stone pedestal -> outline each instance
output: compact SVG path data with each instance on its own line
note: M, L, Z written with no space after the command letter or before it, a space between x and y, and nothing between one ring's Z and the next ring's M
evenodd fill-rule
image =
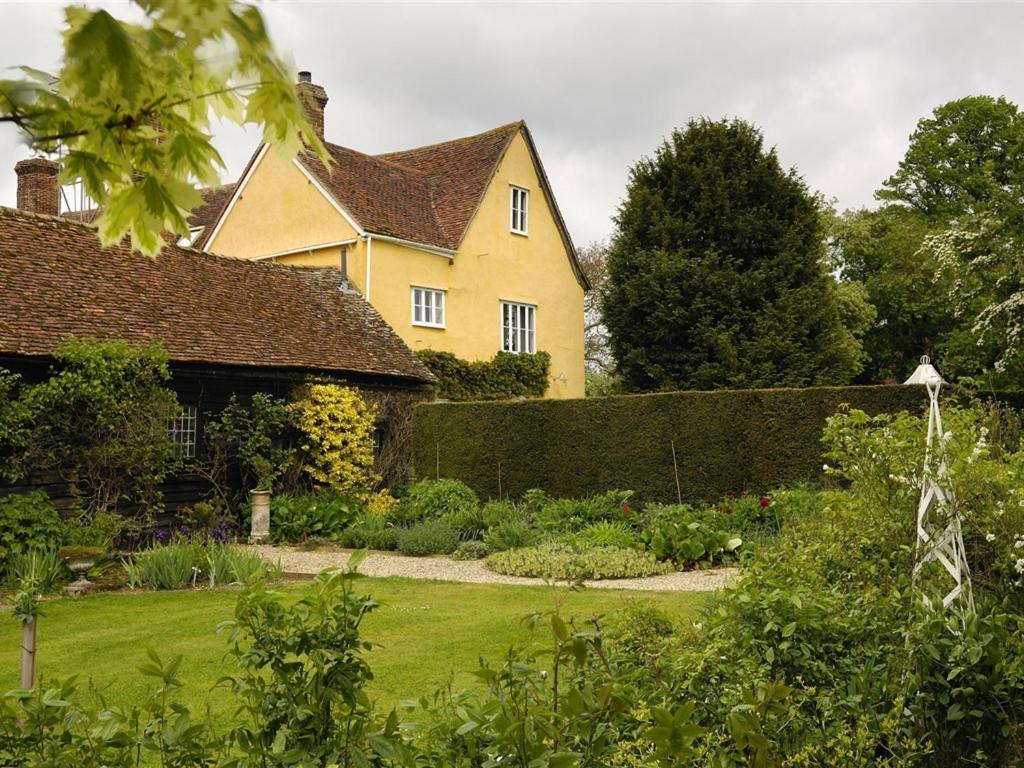
M271 495L270 491L255 490L250 492L251 515L251 522L250 543L263 543L269 539L270 527L270 501Z

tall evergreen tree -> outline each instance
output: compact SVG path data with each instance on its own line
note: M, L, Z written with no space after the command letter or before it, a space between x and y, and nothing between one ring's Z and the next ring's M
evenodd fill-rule
M764 149L761 132L746 122L700 119L673 133L651 158L642 159L632 170L627 197L616 218L617 230L608 259L608 283L601 302L613 353L626 386L635 389L797 386L846 383L860 370L860 343L843 324L833 281L823 267L823 221L820 203L794 171L784 172L774 151Z

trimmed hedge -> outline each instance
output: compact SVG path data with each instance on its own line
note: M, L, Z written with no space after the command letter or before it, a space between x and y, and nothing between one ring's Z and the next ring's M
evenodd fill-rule
M517 497L530 488L541 487L552 496L578 498L616 488L633 489L640 501L676 502L671 443L674 439L683 501L712 501L743 490L757 491L818 481L822 467L821 435L825 419L845 403L868 412L925 411L925 388L894 385L789 389L694 391L573 400L541 400L524 402L421 404L415 410L413 428L413 460L416 477L448 477L463 480L483 498L495 498L500 497Z
M500 352L490 361L466 361L450 353L431 350L423 350L415 353L437 379L435 389L437 397L455 401L503 400L519 397L542 397L547 390L550 364L549 353L541 351L531 355L524 355Z

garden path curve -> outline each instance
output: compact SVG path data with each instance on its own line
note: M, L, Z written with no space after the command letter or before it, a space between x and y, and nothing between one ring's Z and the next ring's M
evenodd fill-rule
M489 570L481 560L459 561L444 557L412 557L372 550L359 567L359 572L367 576L382 577L394 576L419 579L481 584L544 585L543 579L501 575ZM720 568L712 570L678 572L641 578L585 581L587 588L652 591L711 591L722 588L737 571L733 568ZM285 575L311 576L326 568L342 568L346 566L352 550L326 547L307 549L281 546L260 545L251 547L272 562L279 562Z

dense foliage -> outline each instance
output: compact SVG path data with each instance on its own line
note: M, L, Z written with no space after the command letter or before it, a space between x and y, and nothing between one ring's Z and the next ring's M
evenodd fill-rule
M848 211L836 220L831 232L835 265L848 283L863 285L878 317L865 337L866 367L860 380L874 382L909 376L920 353L930 354L947 376L984 379L987 386L1000 388L1019 387L1024 378L1019 352L1024 344L1020 334L1022 280L1017 256L1021 235L1021 188L1024 183L1024 117L1016 105L1003 98L973 95L943 104L919 121L897 171L885 181L876 196L888 203L877 211Z
M37 492L0 496L0 580L4 577L5 566L17 554L33 551L56 550L64 540L65 530L64 522L44 492Z
M305 118L290 69L274 50L259 10L249 3L229 1L211 3L203 0L135 0L139 11L132 22L115 18L108 10L69 5L65 10L59 71L51 75L28 67L21 68L18 79L0 80L0 122L13 123L36 150L52 154L62 151L65 182L80 181L99 211L96 224L105 245L130 237L134 246L153 256L163 246L162 232L189 235L188 214L202 202L194 183L215 184L223 161L211 142L214 119L262 126L263 139L288 156L308 144L326 158L326 150Z
M304 396L291 405L295 424L300 433L300 447L304 470L316 484L345 492L367 491L375 485L378 479L374 471L374 454L373 437L377 410L366 403L357 390L337 384L311 384Z
M22 383L16 392L22 407L14 412L14 418L23 420L15 431L23 434L21 449L6 464L8 480L52 473L68 484L79 505L89 513L120 504L132 504L152 511L161 501L159 485L172 467L173 449L167 434L167 422L177 411L177 399L167 386L169 378L166 353L157 345L138 347L115 341L67 340L54 353L56 362L48 378L33 384ZM10 429L0 428L0 435Z
M221 496L229 497L231 484L228 474L235 468L240 474L242 488L271 490L278 477L286 470L294 452L289 444L291 415L288 404L283 400L258 391L244 403L234 393L221 412L207 420L205 428L205 450L210 479Z
M466 361L448 352L423 349L416 354L436 378L435 391L437 397L452 401L501 400L522 397L543 397L549 382L550 355L544 351L526 355L500 352L490 361Z
M488 567L502 574L573 581L645 577L670 571L671 566L661 562L651 553L613 546L576 547L564 544L550 543L532 547L508 550L490 555L487 559Z
M765 150L761 133L747 122L700 119L673 133L654 155L633 166L625 199L616 218L617 227L608 258L608 277L602 308L612 351L624 384L635 391L846 384L861 369L861 346L842 320L834 283L823 267L823 222L819 202L795 171L783 171L774 149Z
M413 461L418 477L434 477L439 466L442 477L457 478L472 487L481 498L514 498L537 486L558 497L581 498L616 487L634 489L637 501L706 502L747 489L756 492L820 481L822 460L820 436L826 418L844 402L872 413L924 408L925 394L917 388L896 386L743 391L687 392L577 400L555 400L512 403L464 403L420 405L413 416Z
M166 544L154 546L136 555L133 559L121 562L130 588L143 587L159 590L202 586L213 587L231 583L248 584L280 577L280 569L267 561L254 551L211 540L205 541L178 539Z
M337 541L346 527L359 518L365 510L362 502L354 496L333 491L329 491L314 495L277 494L271 499L271 538L276 543L300 543L310 540Z

